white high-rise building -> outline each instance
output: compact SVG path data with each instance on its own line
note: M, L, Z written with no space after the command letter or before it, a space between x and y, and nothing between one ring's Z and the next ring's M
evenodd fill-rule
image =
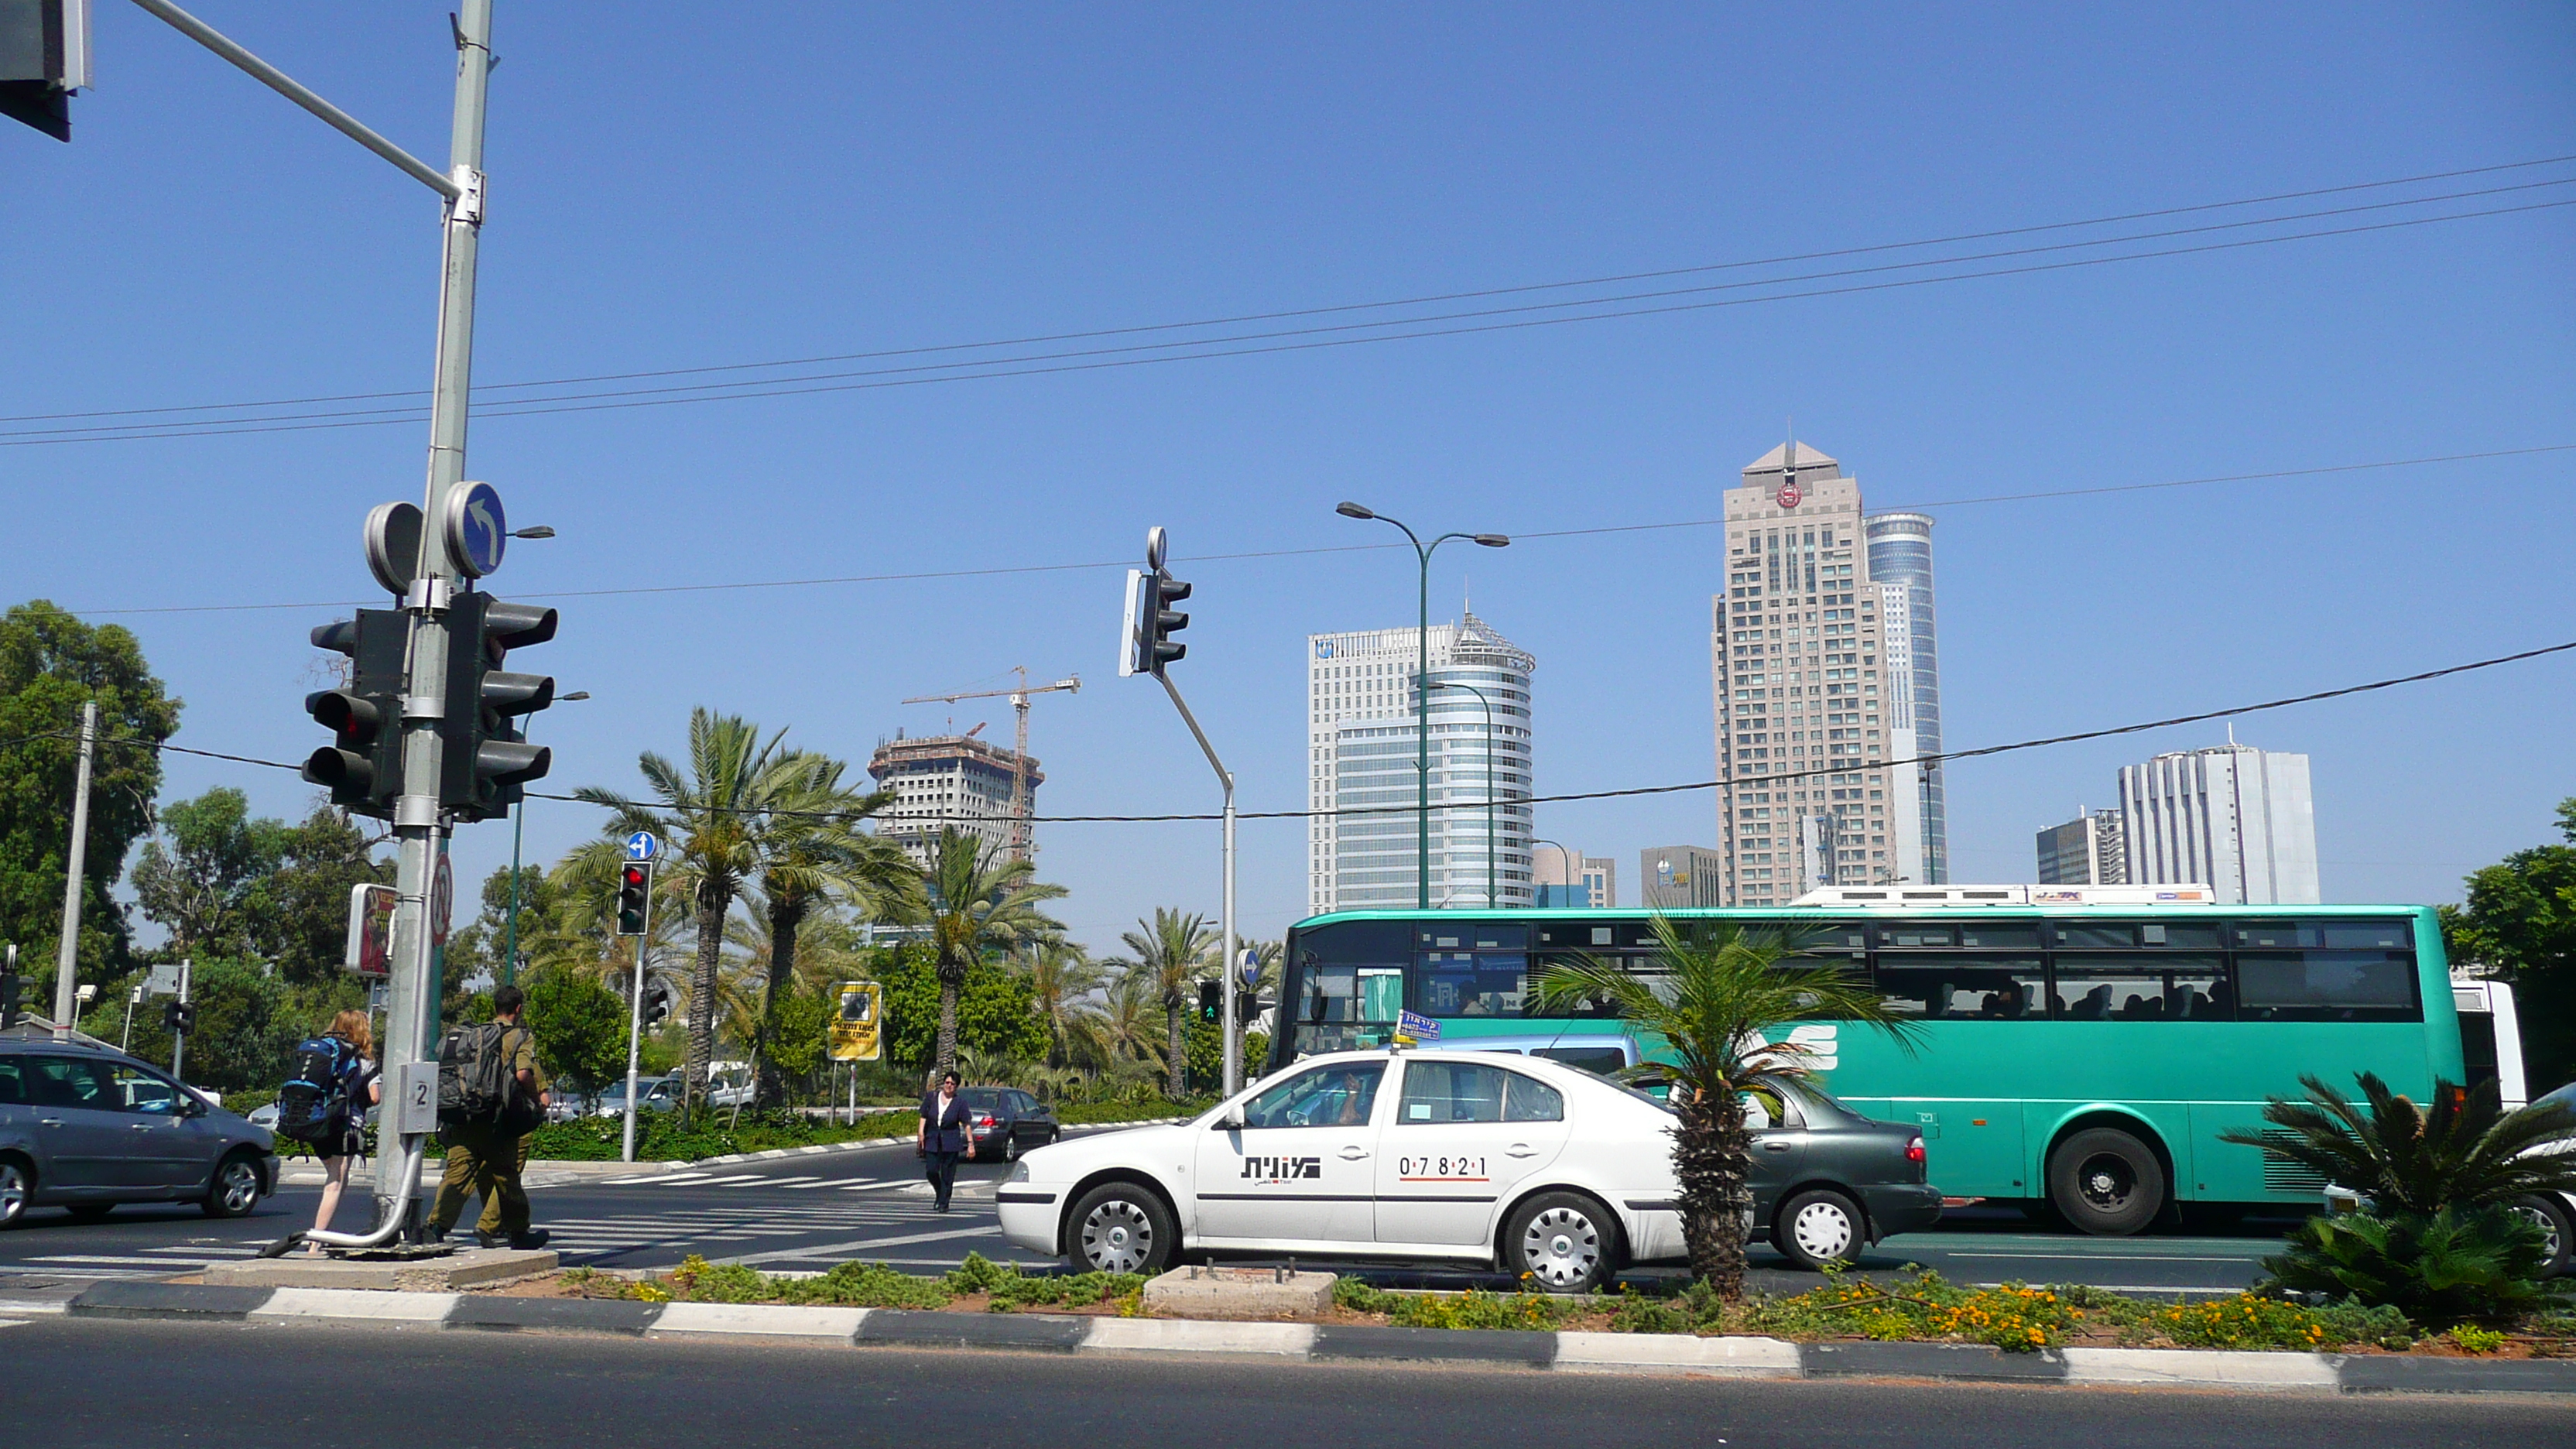
M1869 574L1881 590L1881 620L1886 636L1890 709L1902 717L1895 726L1910 732L1904 748L1891 754L1892 759L1939 754L1943 744L1931 545L1932 519L1924 514L1900 512L1870 516L1865 523ZM1910 816L1906 863L1898 879L1927 884L1948 883L1945 794L1941 768L1935 763L1905 768L1902 783Z
M2321 901L2308 756L2231 744L2225 746L2163 754L2143 764L2123 767L2118 780L2128 882L2139 885L2209 883L2222 904L2307 904Z
M1907 689L1911 712L1900 725L1897 688L1884 654L1887 596L1872 577L1859 485L1831 458L1792 440L1743 469L1741 485L1725 492L1727 589L1713 601L1712 653L1716 717L1722 904L1784 904L1814 888L1926 879L1931 867L1923 858L1919 782L1894 772L1899 730L1920 731L1920 692ZM1908 611L1912 656L1920 660L1929 615Z
M1014 823L1011 808L1015 774L1025 771L1027 807L1034 813L1036 791L1045 778L1037 760L964 734L908 738L900 734L893 741L881 741L867 768L880 789L892 792L895 799L875 816L877 834L900 844L917 865L929 865L940 832L948 827L973 837L997 853L1010 850Z
M1422 639L1410 627L1309 636L1310 809L1369 813L1319 814L1310 820L1309 913L1364 909L1412 909L1420 897L1415 676ZM1430 902L1434 908L1525 907L1533 901L1532 852L1532 795L1531 678L1536 660L1469 612L1458 623L1434 625L1429 634Z

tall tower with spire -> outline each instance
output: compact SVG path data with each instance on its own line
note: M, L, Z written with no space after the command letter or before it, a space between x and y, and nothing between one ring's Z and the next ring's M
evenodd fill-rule
M1916 753L1917 710L1901 710L1888 649L1885 596L1872 572L1860 488L1835 459L1792 438L1742 469L1740 484L1725 493L1727 587L1713 599L1711 644L1724 902L1731 905L1783 904L1821 886L1926 881L1919 781L1906 761Z

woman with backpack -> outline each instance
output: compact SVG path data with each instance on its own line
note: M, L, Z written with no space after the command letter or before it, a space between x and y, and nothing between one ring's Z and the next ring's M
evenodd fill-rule
M328 1230L345 1187L352 1164L364 1151L364 1120L366 1107L380 1101L381 1091L368 1014L357 1009L339 1012L321 1040L339 1043L338 1089L347 1109L340 1115L337 1134L316 1145L326 1174L313 1229ZM325 1251L320 1244L308 1244L307 1255L320 1256Z

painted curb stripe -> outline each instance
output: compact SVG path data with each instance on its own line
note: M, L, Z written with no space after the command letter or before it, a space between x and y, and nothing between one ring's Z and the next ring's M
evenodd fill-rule
M732 1305L672 1302L664 1306L648 1328L648 1336L714 1335L819 1338L854 1343L871 1310L809 1306Z
M966 1314L905 1310L876 1310L859 1327L856 1341L862 1345L887 1345L980 1348L1013 1348L1070 1353L1081 1345L1093 1320L1070 1316L1003 1314Z
M2247 1388L2335 1389L2341 1385L2334 1364L2314 1353L2072 1348L2063 1351L2068 1383L2146 1385L2161 1384Z
M1752 1337L1710 1337L1584 1332L1558 1333L1554 1367L1559 1370L1598 1372L1661 1370L1743 1377L1800 1378L1803 1366L1798 1344L1782 1340Z
M1513 1363L1546 1368L1555 1360L1557 1335L1543 1332L1475 1331L1348 1325L1323 1325L1318 1327L1311 1355L1318 1360L1337 1358L1412 1361L1455 1361Z
M294 1288L271 1289L268 1301L247 1315L252 1319L295 1318L444 1323L464 1295L456 1293L423 1293Z
M1315 1325L1300 1323L1222 1322L1190 1320L1123 1319L1093 1318L1079 1348L1083 1352L1173 1352L1310 1357L1318 1333Z
M266 1304L274 1289L212 1285L177 1285L137 1279L108 1279L91 1285L73 1299L67 1310L75 1315L130 1318L185 1318L239 1321Z
M2060 1353L2007 1354L1990 1346L1900 1342L1800 1345L1803 1372L1807 1377L1880 1376L2027 1382L2063 1382L2068 1369Z
M2340 1388L2347 1393L2402 1391L2429 1392L2499 1392L2576 1394L2576 1360L2498 1361L2452 1359L2421 1359L2396 1356L2344 1355L2336 1366Z
M444 1328L513 1331L526 1329L592 1331L640 1336L654 1324L663 1305L616 1300L514 1298L494 1295L463 1295L441 1324Z
M19 1316L50 1316L66 1314L69 1310L69 1302L56 1300L0 1300L0 1314Z

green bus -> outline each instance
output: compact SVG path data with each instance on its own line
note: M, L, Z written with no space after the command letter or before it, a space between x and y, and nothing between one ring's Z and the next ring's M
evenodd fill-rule
M1828 1021L1783 1024L1770 1039L1801 1041L1822 1085L1865 1114L1922 1128L1932 1180L1953 1198L2052 1205L2073 1227L2099 1234L2136 1233L2179 1204L2316 1203L2319 1180L2256 1149L2219 1142L2226 1129L2257 1128L2266 1097L2299 1095L2302 1072L2346 1088L2366 1069L2422 1102L2437 1079L2464 1080L2462 1033L2435 913L2427 907L2029 904L2030 889L2011 904L1670 910L1668 918L1799 931L1873 981L1889 1005L1926 1028L1912 1055L1877 1031ZM1654 1058L1657 1043L1637 1040L1605 1006L1542 1017L1530 981L1553 963L1587 957L1654 972L1655 934L1643 910L1341 912L1303 920L1288 933L1270 1067L1310 1053L1385 1044L1404 1008L1440 1022L1442 1045L1536 1051L1587 1066Z

